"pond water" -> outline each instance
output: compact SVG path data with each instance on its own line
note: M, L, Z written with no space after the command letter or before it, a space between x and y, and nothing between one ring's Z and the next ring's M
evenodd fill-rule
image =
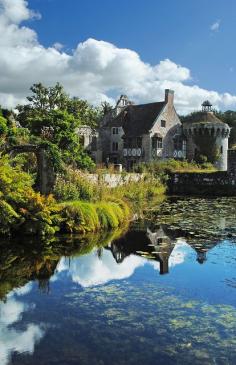
M147 213L147 220L135 225L126 233L116 232L103 236L92 235L85 237L62 237L46 243L33 242L28 240L15 242L0 242L0 364L61 365L84 364L94 365L153 364L167 365L171 364L236 364L236 199L225 198L211 200L199 199L173 199L165 201L160 208Z

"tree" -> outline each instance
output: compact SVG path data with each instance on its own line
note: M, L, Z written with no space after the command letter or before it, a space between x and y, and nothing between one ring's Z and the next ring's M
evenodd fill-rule
M76 98L71 99L66 94L62 86L58 83L53 87L45 87L41 83L35 84L31 87L32 95L26 98L31 103L24 105L17 105L18 112L17 119L21 126L25 127L30 131L31 137L31 142L42 145L48 149L54 165L55 169L61 169L63 164L71 164L83 168L91 168L94 164L90 157L86 153L80 145L78 136L75 130L82 124L94 124L97 117L97 111L93 108L85 101Z
M69 98L66 94L62 86L58 83L53 87L46 87L39 83L34 85L29 89L32 91L32 95L27 97L27 100L31 103L23 105L18 105L17 108L18 112L17 119L20 124L25 127L30 127L31 120L36 117L44 117L50 112L54 110L66 110Z
M104 116L113 110L113 108L111 104L105 101L101 103L101 110L102 116Z
M218 112L217 111L216 116L224 122L228 124L231 128L229 140L229 147L234 147L236 144L236 113L235 111L227 110L229 111L222 112Z
M68 100L67 102L67 106L66 110L71 114L77 119L80 121L81 125L87 125L93 128L97 126L99 121L101 117L101 112L99 108L92 107L86 100L78 99L80 98L73 98Z

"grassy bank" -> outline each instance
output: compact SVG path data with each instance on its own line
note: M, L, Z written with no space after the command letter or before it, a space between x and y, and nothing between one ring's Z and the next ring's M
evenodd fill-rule
M108 230L117 228L123 226L127 225L131 217L131 211L127 203L121 200L114 200L112 201L101 201L97 203L88 202L80 201L73 201L60 203L59 206L61 210L61 220L60 231L67 233L75 233L96 232L100 230Z
M33 190L32 186L33 181L30 175L21 171L19 167L12 167L6 158L1 158L0 163L0 235L7 235L19 234L37 236L52 236L58 233L79 233L104 231L127 226L133 217L142 217L142 213L146 208L163 200L166 189L165 184L168 177L168 171L202 171L215 171L210 165L198 167L194 164L172 160L168 161L161 161L157 163L148 165L141 181L128 183L114 188L108 187L102 180L98 183L89 182L80 172L67 168L66 172L57 179L53 195L43 196Z

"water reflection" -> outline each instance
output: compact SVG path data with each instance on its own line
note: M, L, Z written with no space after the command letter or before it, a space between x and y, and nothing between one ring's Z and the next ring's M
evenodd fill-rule
M200 208L200 218L186 209L185 203L180 202L178 207L180 214L171 218L167 213L158 219L133 226L128 232L115 231L108 234L54 238L53 241L45 243L36 241L0 243L0 329L0 365L41 365L56 364L71 365L75 364L92 365L131 365L154 364L167 365L198 364L227 364L234 365L236 361L236 314L235 287L236 267L235 263L236 246L232 238L236 231L234 224L235 211L225 219L224 215L217 220L215 212L214 218L217 226L213 231L213 220L210 224L210 232L207 236L207 223Z
M7 365L10 361L11 355L13 352L26 353L33 354L35 345L40 341L44 334L44 332L40 326L32 323L27 324L24 329L18 329L14 328L14 325L21 321L24 312L28 311L33 308L31 305L31 308L20 300L20 296L27 294L31 289L31 284L26 284L25 286L9 295L7 297L5 302L0 302L0 365Z
M20 244L11 244L4 251L0 258L0 298L4 299L8 293L15 288L20 288L30 281L37 281L39 290L43 293L50 293L50 281L56 281L61 272L65 272L77 283L84 287L104 284L112 280L120 280L132 276L136 269L148 263L162 275L169 273L171 267L184 263L185 258L192 249L196 252L196 261L201 264L207 260L207 252L221 242L193 242L179 236L179 231L171 229L168 225L161 224L154 229L145 225L131 230L122 235L112 233L106 237L99 235L71 237L62 237L51 245L39 245L31 242L29 246L23 248ZM80 257L80 260L74 260L73 257Z

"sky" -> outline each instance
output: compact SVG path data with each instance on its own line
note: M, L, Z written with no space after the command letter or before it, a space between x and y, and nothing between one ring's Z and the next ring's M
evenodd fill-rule
M234 43L236 36L236 0L122 0L118 1L106 0L0 0L0 105L13 108L18 103L25 103L25 97L30 94L29 88L34 83L41 82L48 86L53 86L57 81L61 83L69 95L83 98L96 105L105 100L113 104L120 94L127 94L134 103L145 103L163 100L165 87L175 90L175 103L178 113L184 114L200 109L202 101L209 99L215 108L223 110L236 109L236 51Z

